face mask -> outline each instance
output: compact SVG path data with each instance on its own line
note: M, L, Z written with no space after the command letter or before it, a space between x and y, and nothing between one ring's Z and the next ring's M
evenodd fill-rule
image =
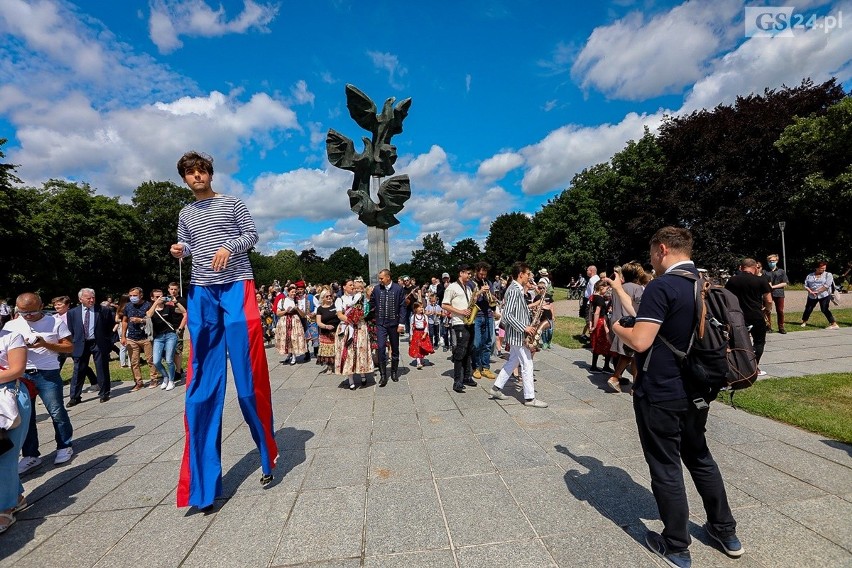
M140 297L138 296L130 296L129 299L131 303L135 304L139 302L140 301Z
M768 264L769 268L774 270L776 268L777 264L777 262L768 262Z

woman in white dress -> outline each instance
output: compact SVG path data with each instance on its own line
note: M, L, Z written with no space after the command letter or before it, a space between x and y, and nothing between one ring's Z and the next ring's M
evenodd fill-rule
M291 365L295 365L297 356L307 354L307 345L305 335L305 328L302 321L305 317L305 313L298 308L296 296L296 287L292 284L288 289L287 296L279 300L276 310L276 314L279 318L276 328L275 341L277 350L279 354L288 356L281 362L287 362Z
M364 294L355 291L354 281L350 278L345 281L343 285L344 294L335 300L335 307L340 323L337 329L335 340L335 357L334 374L346 376L350 390L355 390L354 374L363 374L372 373L374 369L371 355L370 342L367 324L364 320ZM366 379L362 376L362 384L366 384Z

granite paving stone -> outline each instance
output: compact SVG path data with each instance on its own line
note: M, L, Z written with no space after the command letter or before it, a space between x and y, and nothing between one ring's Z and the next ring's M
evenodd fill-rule
M366 555L376 555L449 547L449 540L434 484L431 479L400 482L372 483L367 492L366 544Z
M54 467L53 428L43 406L35 406L44 464L22 477L30 507L18 514L18 522L0 538L0 567L212 566L334 568L435 568L557 566L662 566L643 544L646 530L662 530L638 438L629 395L607 392L604 375L588 373L589 351L555 348L536 354L536 390L549 409L523 407L518 382L507 384L508 401L489 400L486 379L462 395L451 391L451 362L440 352L419 372L403 357L400 381L379 389L372 376L365 388L350 391L314 364L282 365L274 349L268 349L275 430L280 455L271 485L260 486L260 459L229 379L222 425L222 493L210 511L175 507L177 481L184 449L183 389L130 392L131 383L114 382L112 401L99 405L94 395L69 411L75 428L74 459ZM708 426L708 444L719 463L746 554L736 562L737 568L852 566L852 446L720 404L712 404ZM764 363L773 376L852 368L852 329L769 335ZM731 568L732 562L705 533L703 504L686 474L694 567Z
M289 518L284 526L279 545L272 562L273 565L295 565L305 562L359 556L362 552L362 539L364 530L365 508L365 488L358 486L348 486L340 488L304 491L299 494Z
M535 536L534 531L500 477L496 473L436 480L441 501L454 545L461 546L498 542L504 526L509 528L513 539L531 538Z

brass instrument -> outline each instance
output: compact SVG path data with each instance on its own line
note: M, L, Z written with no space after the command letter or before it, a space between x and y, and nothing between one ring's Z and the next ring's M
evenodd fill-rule
M548 320L541 321L541 317L543 312L543 308L545 301L545 295L542 294L537 307L535 308L530 325L536 329L535 333L531 335L526 333L525 338L525 344L529 349L532 354L540 349L542 332L549 328L552 323Z
M474 324L476 316L480 308L476 304L477 300L478 302L479 293L475 291L471 293L470 300L468 306L470 313L467 317L462 316L462 319L465 325L470 325Z

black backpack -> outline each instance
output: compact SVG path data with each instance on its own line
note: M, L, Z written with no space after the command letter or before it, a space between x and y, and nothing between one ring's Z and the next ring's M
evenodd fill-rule
M734 391L750 387L756 381L758 372L757 361L747 326L737 297L730 291L697 278L694 274L686 270L674 269L669 273L695 281L695 325L686 352L678 350L664 336L659 336L662 342L673 352L680 363L687 393L692 397L698 396L712 401L720 390L731 390L731 403Z

